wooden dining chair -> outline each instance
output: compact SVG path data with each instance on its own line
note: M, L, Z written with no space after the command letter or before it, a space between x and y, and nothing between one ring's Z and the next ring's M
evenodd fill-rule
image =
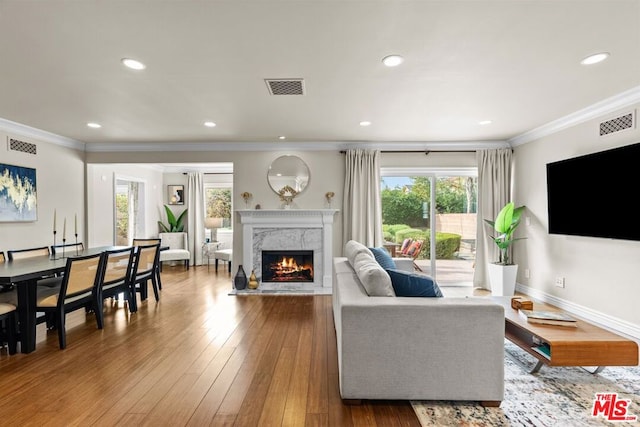
M8 352L11 356L17 352L17 325L16 306L12 304L0 303L0 346L7 342Z
M7 285L0 285L0 303L10 304L17 305L17 293L14 286L11 284ZM4 252L0 252L0 265L6 261Z
M134 247L149 245L157 244L161 245L161 238L135 238L131 241ZM158 268L156 272L156 277L158 289L162 290L162 285L160 273L161 273L160 267L162 263L158 262Z
M13 250L8 250L7 252L8 260L11 261L24 259L33 257L42 256L51 256L50 247L44 246L46 247L38 247L25 249ZM60 286L61 281L61 277L50 275L52 276L41 278L43 279L38 280L37 284L39 287L43 286L44 287L56 288Z
M129 247L122 249L107 250L103 254L103 273L101 283L101 297L97 302L100 311L102 311L103 305L103 301L107 298L117 298L120 294L124 294L129 306L129 311L133 312L137 311L136 296L131 286L131 276L134 260L134 247Z
M52 256L58 255L63 252L68 255L78 255L78 253L84 251L84 245L81 241L76 243L72 243L53 245L50 247Z
M102 279L103 269L103 253L77 257L67 258L64 275L59 289L51 289L39 288L36 303L36 310L52 316L58 331L60 349L66 348L66 335L65 324L66 314L75 310L91 306L95 315L98 329L103 329L103 313L95 304L101 297L100 283Z
M159 301L158 271L159 257L159 250L160 246L158 242L157 244L138 246L135 251L135 255L134 260L131 283L134 293L139 291L142 300L146 300L148 295L148 282L151 280L156 301Z

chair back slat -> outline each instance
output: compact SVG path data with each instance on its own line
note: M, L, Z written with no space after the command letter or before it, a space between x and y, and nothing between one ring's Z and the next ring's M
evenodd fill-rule
M100 262L101 258L101 254L97 254L89 257L77 258L69 258L67 262L67 268L64 282L66 282L64 299L67 299L92 292L97 283L101 266Z
M25 249L15 250L8 250L7 253L9 261L17 260L39 256L50 256L50 248L46 246L45 247L41 247Z
M0 263L4 263L5 261L5 256L4 252L0 252Z
M76 251L84 251L84 244L81 242L77 242L79 243L74 243L54 245L51 246L51 252L54 256L55 254L63 252L63 249L69 253L69 252Z
M154 272L157 265L156 259L158 255L159 247L158 243L153 245L141 246L138 247L137 263L136 268L136 274L139 275Z
M161 240L160 238L150 238L146 239L140 238L134 238L132 244L134 246L147 246L149 245L160 244Z
M130 276L133 259L133 246L125 249L105 252L105 269L103 281L103 285L127 280Z

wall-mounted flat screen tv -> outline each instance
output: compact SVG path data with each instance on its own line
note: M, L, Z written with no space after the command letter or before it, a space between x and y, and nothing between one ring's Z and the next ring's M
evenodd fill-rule
M640 241L640 217L637 207L640 191L640 143L617 148L550 163L546 164L548 213L548 226L550 234L585 236Z

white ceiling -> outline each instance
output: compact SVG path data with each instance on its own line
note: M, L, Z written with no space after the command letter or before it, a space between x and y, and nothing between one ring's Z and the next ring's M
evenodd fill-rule
M0 0L0 118L96 146L178 142L190 147L204 142L242 147L257 143L279 145L278 135L286 135L288 143L312 145L322 143L384 143L400 147L423 142L446 142L445 146L480 141L505 141L621 93L640 87L640 0L383 1L225 0L214 1ZM304 96L270 96L264 78L303 78L306 90ZM579 64L583 57L601 51L611 52L610 60L588 68ZM138 73L122 67L120 58L133 57L147 64L147 70ZM386 68L380 61L387 54L402 54L406 60L400 67ZM102 129L88 129L86 122L102 123ZM202 126L205 119L218 123L214 129ZM370 127L358 126L363 119L373 122ZM491 125L479 126L480 120L493 120Z

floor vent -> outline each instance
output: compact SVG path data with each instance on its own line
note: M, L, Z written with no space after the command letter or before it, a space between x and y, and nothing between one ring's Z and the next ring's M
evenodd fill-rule
M270 95L304 95L304 80L300 78L301 79L265 79Z
M634 113L632 112L610 120L608 120L600 123L600 127L599 131L601 136L607 135L624 130L630 129L634 127Z
M37 153L37 146L34 144L26 142L11 138L10 137L8 143L10 151L16 151L36 155Z

